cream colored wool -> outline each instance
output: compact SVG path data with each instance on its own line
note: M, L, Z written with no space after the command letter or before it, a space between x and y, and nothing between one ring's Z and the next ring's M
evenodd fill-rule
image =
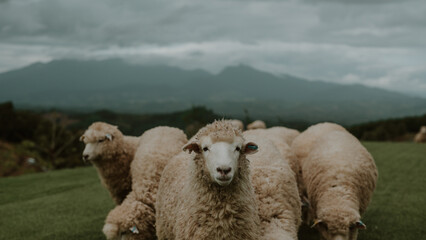
M295 152L296 156L299 160L305 158L310 152L310 150L323 134L333 131L347 131L343 127L339 125L334 123L324 122L325 123L320 123L310 127L304 131L310 134L301 134L296 137L293 141L291 148L296 149L298 150L293 152Z
M283 127L271 127L273 128L263 129L248 130L244 132L244 134L251 133L257 134L260 137L264 137L272 141L278 149L293 171L297 174L299 170L298 162L296 157L293 152L290 146L295 138L301 133L296 130Z
M310 217L320 222L317 226L317 228L324 239L331 239L336 236L341 236L345 239L354 240L357 236L356 222L359 221L362 215L367 208L376 185L378 174L373 158L357 139L341 127L335 124L325 123L313 125L295 139L293 145L293 149L296 155L300 156L300 164L303 175L303 183L306 188L306 193L310 203Z
M108 239L116 239L121 235L126 239L155 239L155 204L159 181L164 168L172 157L182 150L183 145L187 142L187 138L183 131L176 128L166 127L157 127L147 131L141 136L141 140L133 161L131 165L132 183L132 191L119 207L118 206L108 214L103 231ZM139 230L138 234L132 233L128 230L135 226Z
M287 143L288 146L291 146L293 142L293 141L300 133L300 132L294 129L292 129L280 126L275 126L277 127L273 127L265 129L265 131L275 136L276 136L283 141Z
M291 168L289 163L294 156L286 143L282 139L280 135L271 134L272 131L267 131L263 129L245 131L243 135L248 142L256 142L259 147L259 153L252 155L246 157L249 158L252 175L252 183L254 187L258 203L261 222L262 235L262 239L297 239L297 234L301 221L301 204L297 186L296 175ZM281 151L276 147L282 147Z
M420 143L426 142L426 126L422 126L419 132L419 133L416 134L414 140L415 142Z
M260 129L266 129L266 125L265 122L264 122L260 120L257 120L247 125L247 130Z
M294 129L283 127L273 127L265 129L266 132L271 133L271 134L276 136L280 139L284 141L289 147L292 144L294 139L298 136L299 136L300 132Z
M125 198L131 190L131 184L130 165L132 161L140 139L137 137L125 136L120 132L116 126L101 122L95 122L87 129L80 139L86 144L96 144L95 152L90 152L94 157L90 161L92 162L96 169L103 185L107 188L116 204L120 204ZM106 138L106 134L110 134L112 138L111 141Z
M303 205L302 211L303 219L305 222L309 223L311 220L309 216L308 209L309 202L307 198L306 187L303 183L303 179L302 178L303 174L300 165L303 160L309 153L312 147L321 136L325 133L332 131L346 131L342 126L332 123L325 122L317 124L313 127L308 128L305 132L309 132L309 134L299 134L293 141L291 147L295 155L296 155L298 172L297 176L298 182L299 191ZM294 150L297 149L297 151Z
M244 130L244 126L243 122L237 119L233 119L229 121L231 121L231 122L234 126L235 127L241 130L242 131Z
M174 239L185 240L193 239L202 240L206 239L223 240L255 240L259 239L259 219L254 191L250 181L250 175L249 162L243 152L239 155L238 164L238 170L231 183L224 187L211 180L202 154L181 152L166 166L160 181L156 205L157 235L160 240L165 239L170 240ZM228 121L216 121L200 130L193 139L198 140L208 136L214 142L231 142L236 138L242 138L241 132Z
M299 163L296 156L293 152L291 148L287 143L292 143L293 139L300 134L297 130L295 130L283 127L271 127L273 128L263 129L248 130L243 134L256 134L260 138L265 138L273 142L273 143L281 153L282 157L289 165L293 171L296 175L297 183L299 191L300 198L302 199L302 191L303 187L301 184L301 176L300 170Z

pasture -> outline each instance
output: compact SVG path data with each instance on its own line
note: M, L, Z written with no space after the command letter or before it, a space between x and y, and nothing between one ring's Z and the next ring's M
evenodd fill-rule
M96 171L91 167L79 168L5 178L0 178L0 240L29 239L88 240L105 239L101 231L105 216L114 205L107 192L100 184ZM426 172L426 144L375 142L363 142L374 157L379 170L379 182L372 201L367 212L363 217L363 221L367 226L367 230L361 231L358 239L375 240L383 239L392 240L411 240L423 239L426 234L426 193L424 172ZM299 239L305 240L320 239L315 231L303 225L299 234Z

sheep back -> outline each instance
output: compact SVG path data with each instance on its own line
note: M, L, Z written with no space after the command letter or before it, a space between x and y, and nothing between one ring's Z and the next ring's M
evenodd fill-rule
M269 133L264 130L254 130L244 132L244 136L247 141L252 141L257 143L260 151L256 154L248 156L251 165L252 179L252 183L254 187L259 207L259 213L262 224L262 234L265 239L297 239L297 232L301 222L301 210L300 199L297 186L296 175L290 167L288 157L292 155L288 146L285 142L276 141L282 143L291 154L280 152L276 146L283 146L280 144L276 144L267 137Z
M375 188L378 175L376 166L372 157L366 149L362 146L358 140L343 128L337 125L324 123L316 125L311 127L296 138L293 145L295 153L299 156L300 166L303 174L302 178L311 207L311 217L322 218L326 218L336 225L347 226L352 221L364 213L370 201L373 192ZM304 145L304 140L308 143Z

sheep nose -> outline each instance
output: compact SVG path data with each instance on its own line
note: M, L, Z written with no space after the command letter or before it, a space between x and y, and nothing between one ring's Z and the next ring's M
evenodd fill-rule
M224 176L228 174L231 170L231 167L218 167L216 170L222 175Z
M82 157L84 161L87 161L89 157L89 155L87 154L83 154L83 156Z

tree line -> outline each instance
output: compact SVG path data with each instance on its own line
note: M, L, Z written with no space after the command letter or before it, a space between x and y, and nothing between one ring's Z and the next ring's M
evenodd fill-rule
M7 176L65 168L70 168L85 165L81 158L81 153L84 147L79 138L90 124L96 121L103 121L117 126L126 135L140 136L145 130L158 126L171 126L183 129L189 138L195 134L201 127L215 119L230 118L226 116L222 116L203 106L194 106L186 110L164 114L125 114L112 112L107 110L85 113L55 110L17 110L11 102L0 103L0 176ZM426 114L422 116L409 117L371 122L347 127L349 131L361 140L374 141L411 141L414 135L422 125L426 125ZM297 129L301 132L313 123L303 121L286 121L278 117L277 119L263 119L269 127L278 125ZM245 109L245 116L241 119L245 125L254 120Z

